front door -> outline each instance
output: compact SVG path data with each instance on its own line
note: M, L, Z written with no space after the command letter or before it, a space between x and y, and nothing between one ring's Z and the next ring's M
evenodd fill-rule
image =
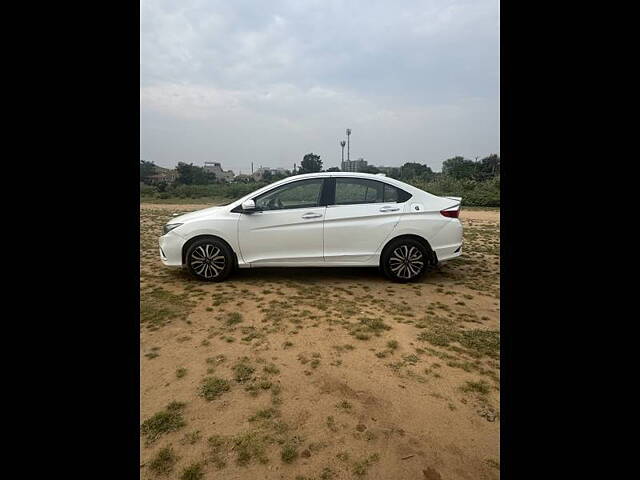
M320 205L323 182L322 178L289 182L252 199L256 202L256 212L248 214L241 214L239 221L239 241L241 254L245 262L251 263L252 266L287 265L323 263L323 224L326 207Z

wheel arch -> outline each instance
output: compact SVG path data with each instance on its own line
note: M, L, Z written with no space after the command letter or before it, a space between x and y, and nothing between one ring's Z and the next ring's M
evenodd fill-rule
M238 258L237 254L230 244L224 239L218 236L210 234L201 234L193 237L184 243L181 254L182 260L182 265L186 265L186 254L191 245L197 241L205 239L212 239L220 242L226 245L232 253L234 257L234 265L237 269L238 265Z
M438 261L437 256L429 243L425 238L415 234L402 234L388 240L382 249L380 255L380 266L382 266L382 262L385 254L393 242L404 239L411 239L416 241L422 244L426 249L429 254L430 258L430 264L435 265Z

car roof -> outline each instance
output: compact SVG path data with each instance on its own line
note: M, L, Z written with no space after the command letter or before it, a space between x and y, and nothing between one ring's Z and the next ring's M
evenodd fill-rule
M361 172L350 172L333 171L329 172L317 172L313 173L301 174L294 176L298 178L328 177L333 176L358 177L376 179L387 178L386 175L374 174L367 173ZM290 176L286 178L291 178Z
M406 190L410 190L422 192L422 191L410 185L382 174L374 174L359 172L347 172L333 171L331 172L322 172L303 174L288 177L284 180L298 179L315 178L338 177L348 177L368 179L379 181L400 187ZM282 183L286 183L283 180Z

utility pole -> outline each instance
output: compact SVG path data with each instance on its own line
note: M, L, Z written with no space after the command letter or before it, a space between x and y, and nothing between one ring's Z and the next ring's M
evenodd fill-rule
M251 173L253 176L253 162L251 162Z
M343 139L341 142L340 140L341 151L342 149L341 162L341 169L343 169L344 159L344 148L346 143Z
M347 141L347 148L348 152L347 159L348 163L350 160L350 141L351 129L349 128L346 129Z

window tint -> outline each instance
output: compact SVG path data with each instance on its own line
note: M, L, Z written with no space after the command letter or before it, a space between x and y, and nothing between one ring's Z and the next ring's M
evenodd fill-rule
M336 178L335 204L339 205L373 203L391 203L404 202L412 196L401 189L385 183L367 179L349 178Z
M381 203L383 200L383 191L384 183L363 179L353 178L336 178L335 205L374 203Z
M384 196L383 201L386 202L398 202L398 189L390 185L386 184L384 186Z
M290 183L276 188L255 198L256 208L260 210L271 210L314 207L318 206L322 189L323 179L311 179Z

